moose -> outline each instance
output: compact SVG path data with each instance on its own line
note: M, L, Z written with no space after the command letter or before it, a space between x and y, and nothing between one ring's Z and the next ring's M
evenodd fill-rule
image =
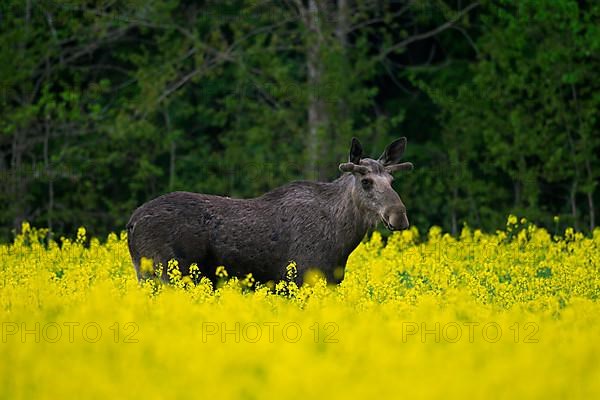
M175 259L183 276L190 274L190 265L197 264L201 274L215 282L216 269L223 265L231 276L243 277L250 273L257 282L286 280L287 267L291 261L296 262L297 274L293 279L299 286L303 283L305 272L317 268L329 283L340 283L343 279L347 259L369 230L380 221L391 231L407 229L409 225L405 205L392 187L393 173L414 168L410 162L399 162L406 148L407 139L403 137L392 142L377 160L365 157L360 143L357 138L352 139L348 162L338 165L342 175L332 182L295 181L275 189L257 198L240 199L188 192L172 192L149 201L135 210L126 226L128 234L128 247L139 281L156 274L168 282L167 267L169 260ZM141 268L142 257L153 261L149 272Z

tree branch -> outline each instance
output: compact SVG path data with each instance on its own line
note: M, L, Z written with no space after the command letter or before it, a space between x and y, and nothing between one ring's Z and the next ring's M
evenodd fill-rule
M400 49L401 49L414 42L426 39L434 36L442 32L447 29L451 28L454 24L475 7L479 6L479 3L476 2L471 4L456 14L457 15L445 23L432 30L419 34L411 36L404 40L388 48L381 52L380 57L383 58L387 57L389 54Z

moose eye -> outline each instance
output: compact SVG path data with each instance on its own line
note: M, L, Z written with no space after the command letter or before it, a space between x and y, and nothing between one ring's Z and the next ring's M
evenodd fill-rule
M371 189L373 184L373 180L368 178L364 178L360 180L362 181L361 182L363 189L367 190Z

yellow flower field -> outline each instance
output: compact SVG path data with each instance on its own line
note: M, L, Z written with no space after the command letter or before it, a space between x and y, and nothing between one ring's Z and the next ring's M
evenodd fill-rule
M274 292L265 287L249 290L250 281L229 280L215 291L204 280L198 285L174 275L174 285L138 284L127 250L125 234L113 235L102 241L87 238L83 228L76 239L42 244L46 232L24 225L24 232L10 245L0 245L0 319L2 323L0 399L119 398L171 399L225 397L247 399L278 398L428 398L600 398L600 228L590 238L569 229L557 236L511 216L505 230L492 235L464 228L458 240L435 227L420 235L415 229L394 233L384 245L379 233L358 247L350 258L345 279L340 286L328 287L316 275L302 288L279 283Z

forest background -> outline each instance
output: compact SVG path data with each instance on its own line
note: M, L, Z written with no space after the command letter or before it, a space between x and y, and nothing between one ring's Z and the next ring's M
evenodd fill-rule
M509 212L556 231L567 226L589 233L597 223L600 140L598 117L600 106L600 2L567 0L479 1L383 1L369 0L207 1L174 0L92 1L7 0L0 7L0 241L9 241L26 219L36 226L49 227L52 235L72 234L83 224L93 237L122 230L131 212L142 203L168 191L184 190L240 197L256 196L294 179L334 180L338 175L337 164L346 160L351 136L359 137L367 153L376 158L388 142L403 135L409 139L405 160L415 163L415 171L399 175L394 184L407 206L411 223L423 229L436 224L455 234L465 224L491 231L504 225Z

